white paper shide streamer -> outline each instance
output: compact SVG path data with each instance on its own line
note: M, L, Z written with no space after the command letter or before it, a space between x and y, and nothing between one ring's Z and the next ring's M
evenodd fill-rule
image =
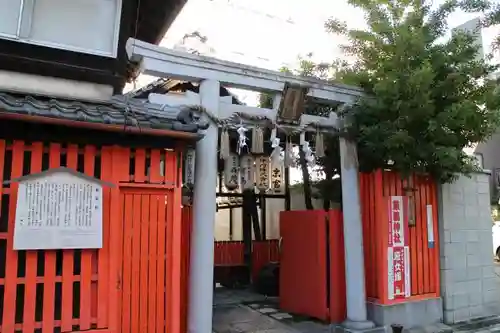
M309 165L313 165L315 161L314 162L314 157L308 141L305 140L305 132L302 132L300 135L300 145L302 150L304 154L305 159Z
M190 149L185 153L184 172L184 184L189 188L193 188L194 184L195 164L195 150Z
M241 185L243 190L253 190L255 185L255 181L254 176L255 174L254 159L252 155L246 155L241 158L240 162L241 178Z
M269 158L265 156L261 156L256 159L257 169L256 168L257 186L258 190L262 192L268 190L270 185L269 170L270 163L269 162Z
M227 190L233 191L239 187L239 159L238 155L231 153L224 163L224 184Z
M247 130L245 127L241 126L237 129L237 132L239 136L237 146L237 150L238 154L240 154L245 150L243 149L248 149L247 139L248 141L248 139L246 135Z

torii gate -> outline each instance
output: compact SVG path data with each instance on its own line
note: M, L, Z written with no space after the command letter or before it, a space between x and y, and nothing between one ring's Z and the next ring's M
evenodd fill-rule
M196 145L195 185L193 207L193 221L191 253L188 331L194 333L212 333L213 274L214 254L213 244L216 209L216 196L218 125L213 119L228 120L235 114L243 115L238 120L265 118L272 122L276 120L281 94L287 82L308 88L308 96L324 104L343 105L353 104L363 94L359 88L329 83L317 79L305 78L188 53L176 51L130 38L126 46L128 56L133 61L141 62L140 70L145 74L159 77L200 82L199 94L188 93L183 96L150 94L150 102L166 105L200 105L207 113L200 115L210 124L203 137ZM362 227L359 190L356 145L345 138L340 137L342 198L344 222L347 319L342 325L352 330L360 330L372 328L374 324L367 320ZM245 88L250 90L272 92L276 94L273 109L234 105L225 97L220 97L220 84L226 87ZM328 118L302 114L299 127L303 131L317 131L318 126L335 132L342 125L333 111ZM249 126L253 122L248 120Z

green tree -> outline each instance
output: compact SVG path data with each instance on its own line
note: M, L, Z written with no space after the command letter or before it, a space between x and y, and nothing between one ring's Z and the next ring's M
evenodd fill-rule
M447 0L436 9L431 9L431 0L347 0L350 4L364 11L368 30L349 29L346 24L337 20L329 20L325 25L329 31L347 36L349 43L343 46L343 52L356 60L351 63L337 63L336 80L362 87L367 93L356 105L342 112L346 123L346 134L357 141L361 170L369 171L385 167L391 161L391 168L405 176L414 171L428 173L441 182L452 181L457 173L468 174L475 168L472 158L463 153L463 148L475 142L484 141L497 130L500 118L497 85L490 75L499 68L483 59L478 59L472 36L464 33L456 33L447 41L439 42L448 30L447 19L452 12L459 10L482 13L481 25L486 26L496 23L500 20L500 6L489 0Z

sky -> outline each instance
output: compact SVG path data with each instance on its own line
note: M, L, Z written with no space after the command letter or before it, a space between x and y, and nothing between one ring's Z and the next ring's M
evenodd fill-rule
M295 0L189 0L184 8L168 32L162 44L167 47L172 47L187 33L195 30L207 37L207 43L215 52L215 56L222 59L249 64L270 69L277 69L283 65L293 65L298 55L313 52L315 61L328 61L342 57L338 46L344 42L343 38L327 33L324 28L324 22L331 17L343 20L352 28L365 28L363 13L349 5L346 0L308 0L306 7L303 1ZM455 27L477 16L478 15L459 12L452 14L449 20L450 27ZM483 30L483 38L485 45L489 44L497 28ZM436 6L445 0L435 0Z
M330 62L335 59L344 58L338 46L345 43L345 38L327 33L324 28L324 22L332 17L346 21L350 28L365 28L363 13L349 5L346 0L310 0L306 2L297 0L188 0L161 43L163 47L173 48L180 43L185 34L197 31L208 39L204 45L190 39L189 46L205 54L218 58L273 70L277 70L284 65L292 68L296 67L298 56L312 52L314 62ZM478 16L475 14L458 12L451 15L448 23L452 28ZM496 34L500 33L498 26L482 30L485 53L490 51L490 44ZM239 92L240 97L249 104L256 104L256 94ZM136 81L136 88L149 83L154 78L145 76ZM445 0L435 0L436 6Z
M207 55L226 60L273 70L277 70L284 65L290 68L296 67L298 56L313 52L312 60L319 62L329 62L344 57L338 47L347 41L342 37L327 33L324 28L324 22L331 17L345 21L350 28L365 28L363 13L349 5L346 0L310 0L306 1L292 0L189 0L170 28L160 45L169 48L178 47L184 35L196 31L207 38L205 43L198 43L191 38L187 46ZM458 26L478 16L470 13L456 12L450 16L448 23L451 28ZM484 52L488 54L491 50L490 45L494 37L500 33L499 26L482 30ZM256 105L258 94L235 90L242 101L250 105ZM134 84L138 88L154 80L153 77L143 76ZM445 0L435 0L436 6ZM133 89L134 85L130 85L127 89ZM499 54L496 61L500 61Z

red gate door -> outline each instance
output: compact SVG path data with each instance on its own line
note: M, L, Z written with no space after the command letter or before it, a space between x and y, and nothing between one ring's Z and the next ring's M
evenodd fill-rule
M120 333L134 333L139 332L158 333L167 332L169 297L169 288L170 258L169 251L172 216L172 200L173 191L166 189L151 189L131 188L121 190L121 201L123 216L123 233L122 274L119 288L121 292L121 326Z
M302 314L321 319L328 319L327 290L327 280L326 235L325 211L282 211L280 215L280 234L282 238L280 272L280 308L291 313Z

